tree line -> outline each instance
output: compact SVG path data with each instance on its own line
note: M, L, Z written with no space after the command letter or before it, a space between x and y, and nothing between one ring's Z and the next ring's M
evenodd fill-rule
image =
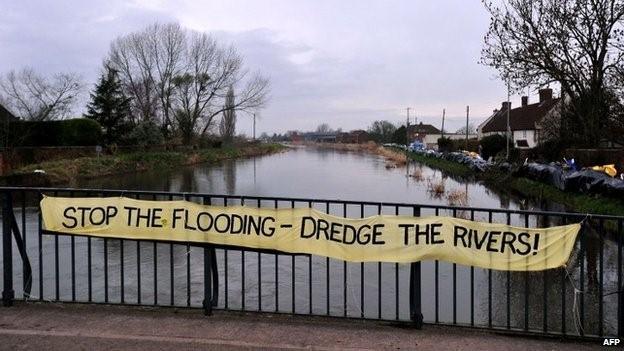
M233 46L223 45L210 34L183 29L178 23L161 24L156 22L140 31L120 36L113 41L103 63L100 76L90 96L84 116L98 122L102 127L104 142L108 144L135 143L156 144L164 141L178 140L187 146L209 135L220 135L224 141L231 141L235 133L236 114L240 112L253 112L263 107L268 100L269 80L259 73L249 71L244 65L243 58ZM24 121L45 121L65 119L71 115L85 86L80 76L72 73L61 73L50 76L45 76L28 68L17 71L13 70L0 76L0 102Z

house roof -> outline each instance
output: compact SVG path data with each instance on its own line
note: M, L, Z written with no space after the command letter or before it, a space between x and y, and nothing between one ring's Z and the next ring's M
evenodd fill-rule
M513 108L509 111L509 122L511 130L533 130L537 129L535 124L540 122L557 104L561 98L555 98L553 99L549 99L542 102L536 103L521 107ZM494 132L505 132L507 123L507 108L503 108L495 113L481 128L481 133Z
M408 129L410 133L429 134L441 134L441 131L435 127L429 124L423 124L421 121L419 124L415 125L410 125Z

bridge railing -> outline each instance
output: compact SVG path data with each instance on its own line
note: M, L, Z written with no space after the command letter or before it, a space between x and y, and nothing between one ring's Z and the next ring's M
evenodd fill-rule
M622 246L624 217L555 212L317 199L223 195L195 193L53 188L0 188L3 197L2 296L5 305L11 305L14 299L18 300L199 308L210 314L214 309L329 316L390 321L420 326L421 322L485 328L513 332L582 337L624 336L624 294L622 290ZM539 272L509 272L462 266L440 261L427 261L408 264L384 263L351 263L319 256L253 250L244 248L49 234L42 229L39 201L43 194L51 196L76 197L99 197L124 196L147 200L184 200L211 205L240 205L278 208L311 207L334 215L356 218L379 214L395 214L419 216L440 215L530 227L542 227L585 221L567 267Z

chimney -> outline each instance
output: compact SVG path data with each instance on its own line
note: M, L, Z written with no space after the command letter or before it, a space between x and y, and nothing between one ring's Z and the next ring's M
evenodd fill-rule
M553 95L552 94L552 89L548 88L544 89L540 89L539 92L540 103L544 102L545 101L551 100Z
M509 101L506 101L502 102L502 105L501 110L504 110L508 108L510 109L511 107L511 102Z
M522 107L526 107L528 104L528 96L522 96L521 99L521 105Z

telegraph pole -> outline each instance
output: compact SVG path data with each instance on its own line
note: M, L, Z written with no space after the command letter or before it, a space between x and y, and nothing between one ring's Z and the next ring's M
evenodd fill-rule
M467 151L468 149L468 144L469 126L469 106L467 106L466 109L466 132L465 130L466 135L465 142L465 147Z
M510 84L508 79L507 94L507 102L506 123L506 160L509 161L509 144L510 124Z
M445 115L445 109L443 109L442 120L442 124L441 137L444 138L444 131Z
M409 126L409 113L411 108L409 107L406 108L407 113L406 128L406 148L409 144L409 130L408 132Z
M255 142L256 138L256 113L253 113L253 139Z
M406 163L406 174L409 175L409 127L409 112L411 108L407 106L406 111L407 111L406 130L406 145L405 149Z

